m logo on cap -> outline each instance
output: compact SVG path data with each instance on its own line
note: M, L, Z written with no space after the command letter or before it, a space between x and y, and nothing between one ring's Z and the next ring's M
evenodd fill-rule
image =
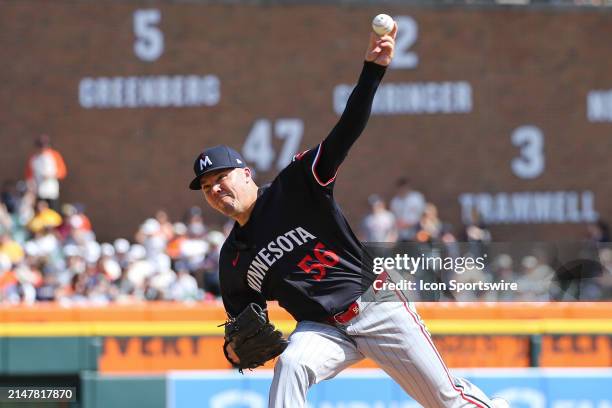
M200 170L201 171L207 166L213 165L212 164L212 163L209 157L210 156L205 156L205 158L204 159L200 158L199 162Z
M204 174L215 171L220 170L246 167L244 160L237 151L225 145L217 145L204 150L196 157L193 163L193 169L196 177L189 183L189 188L193 190L200 190L201 188L200 179Z

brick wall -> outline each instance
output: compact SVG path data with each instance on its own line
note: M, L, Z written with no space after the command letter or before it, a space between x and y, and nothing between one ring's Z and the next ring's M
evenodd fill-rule
M101 239L133 235L137 225L159 208L166 208L175 219L190 206L203 204L200 194L187 190L193 158L205 145L225 143L241 149L256 120L300 119L305 125L300 150L314 145L326 135L338 118L333 108L334 86L353 83L359 73L371 17L382 10L368 6L265 6L192 4L188 3L32 1L0 1L0 84L0 173L3 179L21 177L36 134L47 132L66 159L70 174L62 184L62 200L84 202ZM366 197L375 192L390 198L396 178L406 176L438 206L443 219L460 225L459 195L467 192L594 191L596 210L605 218L612 219L612 162L612 122L588 122L586 97L589 91L612 89L612 61L608 39L612 37L612 16L609 12L512 9L413 8L395 5L384 10L393 15L411 16L419 27L415 43L398 51L416 53L419 62L414 69L389 69L384 83L466 81L472 89L472 107L469 113L374 115L340 172L336 188L338 200L354 225L367 211ZM157 75L214 75L220 79L221 99L215 106L160 108L124 108L86 109L79 102L79 83L84 78L146 76ZM544 170L534 179L523 179L514 174L510 163L520 152L511 142L512 131L525 124L539 127L544 139ZM134 52L134 10L154 8L161 12L158 27L164 38L163 53L153 62L142 61ZM533 239L583 236L584 224L498 225L492 229L498 239ZM274 153L280 152L284 141L272 136ZM271 179L276 170L258 172L260 181ZM222 219L207 211L209 220L219 223Z

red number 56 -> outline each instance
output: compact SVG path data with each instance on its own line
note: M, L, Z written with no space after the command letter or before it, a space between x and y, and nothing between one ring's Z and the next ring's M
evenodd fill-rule
M311 255L306 255L298 264L299 267L307 273L313 273L314 270L319 272L313 276L316 281L320 280L324 278L326 274L326 268L334 266L339 262L339 256L332 251L326 250L323 244L319 242L316 245L313 251L317 261L316 263Z

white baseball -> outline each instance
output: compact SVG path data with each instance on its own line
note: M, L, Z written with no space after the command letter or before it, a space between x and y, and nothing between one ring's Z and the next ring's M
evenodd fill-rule
M372 21L372 26L373 30L377 35L382 36L390 32L394 28L394 23L393 18L386 14L377 14Z

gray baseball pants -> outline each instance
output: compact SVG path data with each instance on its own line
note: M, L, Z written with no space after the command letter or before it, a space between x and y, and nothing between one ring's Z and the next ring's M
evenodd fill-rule
M309 388L323 380L332 378L344 369L366 357L372 359L389 375L416 401L424 407L465 407L492 408L491 401L480 389L466 380L452 376L443 362L413 304L406 301L401 293L397 293L397 301L364 302L359 299L360 313L345 325L333 325L310 321L300 321L290 337L290 344L277 361L269 396L269 408L300 408L306 406L306 395Z

